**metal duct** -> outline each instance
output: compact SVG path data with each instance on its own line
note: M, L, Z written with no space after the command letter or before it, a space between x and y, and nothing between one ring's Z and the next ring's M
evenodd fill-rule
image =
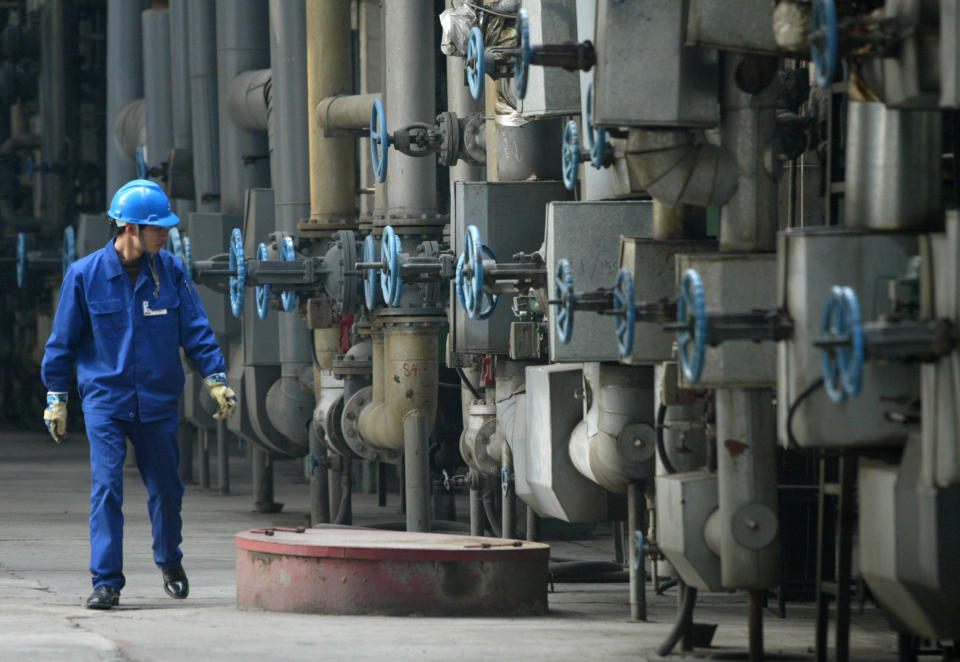
M146 115L145 100L141 98L133 101L119 111L115 117L112 134L114 146L113 151L128 159L133 163L136 155L136 148L146 143ZM135 168L130 174L129 179L135 178L136 174ZM111 199L115 190L108 194L107 199Z
M201 211L214 211L219 209L220 179L219 151L217 50L215 5L213 0L191 0L187 5L187 23L189 44L190 110L194 183L197 209ZM177 6L183 0L176 0Z
M275 227L278 232L296 233L299 221L308 217L310 211L309 164L308 142L302 139L308 132L306 36L306 12L305 3L271 0L269 5L272 90L269 90L268 125L271 172L275 198ZM311 332L297 315L283 314L279 318L281 379L270 388L268 414L273 425L285 436L306 446L309 442L308 431L314 408L314 383L311 356ZM339 338L339 327L332 332Z
M106 57L107 69L106 75L107 85L106 114L107 122L116 128L118 115L130 102L141 97L143 93L141 13L148 4L143 0L107 0L107 53ZM108 135L106 150L106 200L110 200L115 191L124 183L136 176L134 161L135 155L125 154L115 136Z
M218 0L216 14L219 129L221 211L226 214L243 214L245 191L249 188L269 188L270 177L267 135L262 131L251 131L232 122L228 114L228 100L231 83L241 72L264 69L270 65L268 31L263 28L269 24L268 6L266 0Z
M681 203L700 206L722 205L727 203L738 189L736 161L724 148L709 141L706 132L695 130L630 130L624 151L630 178L636 182L638 190L645 190L654 198L671 207Z
M227 102L228 113L231 120L239 127L252 131L268 131L268 118L271 99L272 71L268 69L249 71L241 73L230 83Z
M844 225L876 230L919 229L935 231L944 228L943 213L941 164L942 119L940 111L900 110L886 107L882 103L850 101L848 105L848 137L846 149L846 186L844 200Z
M156 167L168 159L170 149L173 143L172 110L170 27L170 15L168 9L148 9L142 13L144 90L146 118L146 145L144 157L148 167Z

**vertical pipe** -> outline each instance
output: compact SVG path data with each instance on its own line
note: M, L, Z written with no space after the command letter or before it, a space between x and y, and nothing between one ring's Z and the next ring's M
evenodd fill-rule
M185 421L181 420L178 431L179 445L179 467L178 472L182 481L188 484L194 483L193 470L193 456L197 432L197 428Z
M338 524L348 525L352 525L352 459L344 457L342 463L342 469L339 477L341 485L342 505L338 510Z
M218 469L219 493L223 495L230 495L229 457L228 446L228 434L225 420L218 420L216 428Z
M628 516L630 603L631 620L638 621L645 621L647 616L645 590L644 531L645 509L646 504L643 484L632 480L628 485L627 500Z
M527 505L526 512L526 540L535 542L540 540L540 518L530 505Z
M171 90L171 74L170 13L168 9L147 9L142 13L144 92L146 116L146 149L145 158L148 168L158 167L167 160L173 141Z
M63 0L48 0L43 8L42 15L41 64L42 80L41 104L43 128L41 138L43 162L49 164L67 164L73 157L67 134L70 125L76 121L77 77L68 72L68 66L74 66L77 59L75 33L70 27L73 23L72 10L73 3L68 3ZM43 195L39 218L52 222L57 229L67 222L69 197L65 171L59 168L52 168L40 172Z
M360 93L384 95L384 42L383 9L381 0L357 0L358 15L359 51L365 55L358 61ZM372 188L376 191L376 195L362 195L360 201L360 213L362 217L371 217L376 210L382 210L385 185L377 182L372 171L370 152L366 143L362 141L358 161L361 187L368 190Z
M503 443L501 454L501 460L502 470L501 474L502 486L502 496L501 529L503 538L512 539L516 537L516 493L514 483L514 472L512 452L507 444Z
M385 74L385 104L388 126L390 130L416 122L433 124L435 112L434 29L436 18L433 14L433 3L420 0L391 0L384 5L386 67ZM388 160L387 185L387 216L406 218L432 217L436 215L436 155L417 158L407 156L391 149Z
M461 118L474 113L483 112L484 104L482 99L474 100L465 81L466 71L462 57L446 56L447 89L447 110L454 113ZM473 181L482 180L484 167L471 165L460 159L457 164L450 169L450 181L452 186L455 181ZM453 0L446 0L447 10L453 7Z
M319 437L315 434L310 434L309 464L310 468L310 487L311 521L313 525L330 522L329 508L328 479L325 460L326 450Z
M220 182L217 52L216 25L216 16L214 0L191 0L186 4L187 14L187 35L189 42L190 118L194 173L195 204L198 210L207 212L219 210Z
M108 0L107 11L107 94L106 107L107 129L106 189L105 198L108 202L116 190L125 182L136 177L135 163L124 154L114 137L113 123L119 112L132 101L141 97L143 92L141 13L147 4L142 0Z
M314 0L306 3L307 44L306 49L309 74L307 81L307 107L311 113L308 121L310 189L310 218L323 224L338 227L355 227L355 140L350 137L325 137L313 115L321 100L328 97L352 93L354 88L349 0Z
M386 464L382 462L377 462L377 485L378 507L385 507L387 503Z
M199 450L200 456L200 484L202 488L209 489L211 484L210 475L209 437L209 431L205 428L199 428L200 440Z
M764 591L753 589L748 591L748 610L749 654L749 662L763 662L764 658L763 645L763 623L762 604Z
M228 98L231 83L237 75L245 71L262 69L270 66L269 30L263 28L269 24L268 6L266 0L217 0L216 15L220 175L221 212L228 214L242 214L246 189L268 186L270 180L267 135L263 132L240 128L228 116Z
M277 505L274 501L273 467L268 453L256 445L251 445L251 455L253 490L255 508L258 512L269 513L278 511Z
M337 517L342 499L342 484L340 478L340 470L341 464L344 460L343 457L330 451L327 456L328 460L327 481L328 489L329 521L336 523Z
M484 533L484 516L481 498L481 487L469 489L469 504L470 526L471 535L476 536L482 536Z
M191 102L191 83L189 67L189 53L191 46L188 36L188 10L186 0L171 0L170 5L171 92L172 114L172 146L177 149L192 151ZM195 209L194 200L176 199L171 201L175 211L181 219L186 219L187 214Z
M426 417L422 411L418 409L406 414L403 419L405 492L407 501L406 506L406 526L408 531L429 531L429 498L430 486L428 464L428 437L429 433Z

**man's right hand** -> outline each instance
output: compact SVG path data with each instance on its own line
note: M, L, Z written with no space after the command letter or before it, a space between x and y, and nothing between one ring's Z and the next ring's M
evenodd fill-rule
M43 419L54 441L59 443L66 439L67 429L67 398L68 394L65 392L47 392L47 406L44 412Z

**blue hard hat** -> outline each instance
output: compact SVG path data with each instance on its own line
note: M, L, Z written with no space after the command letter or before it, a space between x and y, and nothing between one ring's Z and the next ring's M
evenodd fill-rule
M171 227L179 223L179 219L171 210L169 200L159 185L152 181L141 179L136 179L126 183L118 189L113 198L108 213L109 217L119 222L166 227Z

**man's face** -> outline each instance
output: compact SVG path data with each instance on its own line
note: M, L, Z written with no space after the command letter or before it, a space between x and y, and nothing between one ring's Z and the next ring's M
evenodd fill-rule
M140 227L141 232L147 252L155 254L165 246L170 228L146 225Z

